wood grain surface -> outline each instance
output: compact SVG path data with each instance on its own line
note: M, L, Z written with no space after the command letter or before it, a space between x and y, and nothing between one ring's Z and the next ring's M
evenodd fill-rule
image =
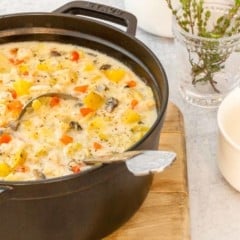
M143 204L131 219L120 228L109 236L103 239L106 240L184 240L190 240L189 221L189 215L187 174L184 126L182 114L176 106L170 103L168 107L167 114L161 134L159 149L176 151L177 155L177 158L173 165L162 173L160 174L155 174L153 184L147 197Z

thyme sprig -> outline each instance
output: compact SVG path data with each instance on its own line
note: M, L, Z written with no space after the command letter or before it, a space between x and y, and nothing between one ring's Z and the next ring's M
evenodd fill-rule
M234 35L240 33L240 0L235 0L235 2L224 15L218 17L211 28L209 26L209 22L213 13L204 7L205 1L203 0L179 0L180 4L180 8L176 9L174 7L171 0L165 0L175 17L178 24L184 31L200 37L206 38L206 41L203 40L201 48L192 49L194 48L188 46L187 50L189 55L189 61L191 65L192 83L194 85L201 82L208 82L214 91L218 93L220 92L217 87L217 81L213 79L215 74L224 68L224 64L231 54L231 51L223 51L219 50L219 39L225 37L229 37ZM207 39L211 39L214 41L207 41Z

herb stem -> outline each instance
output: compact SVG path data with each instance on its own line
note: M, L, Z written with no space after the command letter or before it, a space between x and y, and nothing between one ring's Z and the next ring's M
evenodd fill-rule
M223 69L227 60L234 50L232 48L228 51L222 50L223 47L219 41L220 38L232 36L233 34L240 33L240 0L235 0L235 4L230 7L224 15L218 17L211 28L209 23L213 20L211 11L205 8L205 4L204 0L179 0L180 2L181 8L177 10L173 8L172 0L165 0L176 19L177 24L184 30L190 33L194 36L199 36L205 38L199 47L195 42L187 47L189 61L191 65L192 84L195 85L199 83L209 83L214 92L221 93L217 87L217 81L215 80L215 75ZM210 39L216 41L207 41Z

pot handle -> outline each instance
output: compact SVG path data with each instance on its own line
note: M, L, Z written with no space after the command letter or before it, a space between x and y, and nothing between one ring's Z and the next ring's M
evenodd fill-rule
M55 13L66 13L76 15L85 15L85 16L97 18L121 25L126 27L126 32L130 35L135 36L137 24L137 20L135 16L132 14L128 12L112 7L96 3L85 1L72 1L74 2L70 2L52 12Z
M1 186L0 184L0 205L4 200L5 202L8 198L9 200L10 194L12 192L13 188L10 186Z

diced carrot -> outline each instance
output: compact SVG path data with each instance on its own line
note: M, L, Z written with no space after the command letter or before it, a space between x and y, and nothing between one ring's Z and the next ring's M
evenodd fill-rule
M13 89L9 89L9 93L10 92L13 99L16 99L17 97L17 92Z
M62 136L60 139L61 142L66 145L72 142L73 142L73 138L70 136L65 134L63 135Z
M22 60L10 58L9 60L12 64L17 65L21 64L25 61L23 60Z
M88 85L82 85L80 86L76 86L74 89L74 91L82 93L85 93L87 91L88 87Z
M11 135L7 134L8 133L4 133L0 135L0 144L7 143L9 143L12 139Z
M24 61L25 60L21 60L17 59L15 62L16 65L22 64Z
M21 111L23 107L22 103L18 100L14 100L12 101L8 103L7 102L7 106L8 110L16 112L20 112Z
M89 115L88 114L93 112L94 110L90 108L82 108L81 107L80 112L82 115L83 116Z
M53 107L59 105L60 101L60 98L55 96L51 98L50 102L50 106Z
M13 169L17 172L23 172L21 173L28 172L29 171L29 167L22 165L20 165L15 168Z
M80 172L80 166L76 165L75 165L71 167L71 171L74 173L76 173Z
M134 99L131 101L131 108L134 109L138 104L138 100Z
M100 144L96 142L93 143L93 148L96 150L102 149L103 146Z
M11 50L10 48L10 53L14 55L16 55L18 51L18 48L12 48Z
M9 58L9 62L13 64L15 64L15 59L11 58Z
M76 51L72 51L71 54L71 60L74 61L78 61L80 57L79 53Z
M136 86L138 84L133 80L127 82L127 86L131 88Z

